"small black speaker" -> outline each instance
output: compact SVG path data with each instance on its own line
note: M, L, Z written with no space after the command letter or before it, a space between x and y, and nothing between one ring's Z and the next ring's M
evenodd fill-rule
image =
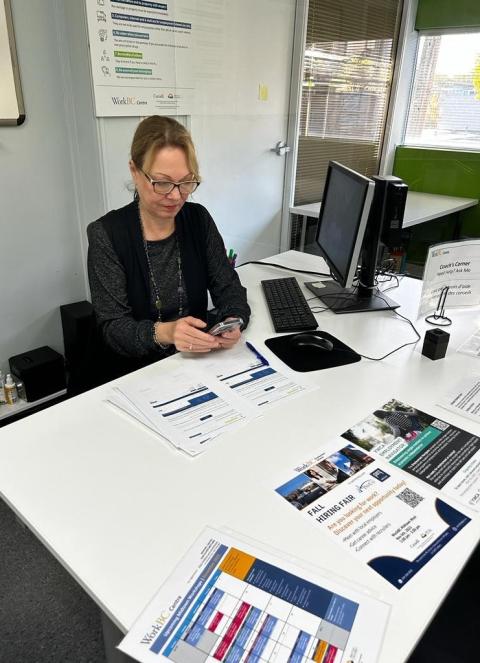
M10 371L23 382L27 401L31 402L63 390L66 388L66 382L63 356L48 346L43 346L12 357L9 360Z

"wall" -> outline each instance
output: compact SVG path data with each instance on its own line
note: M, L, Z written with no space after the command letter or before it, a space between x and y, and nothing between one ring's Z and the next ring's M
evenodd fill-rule
M59 18L57 0L12 0L12 11L27 120L21 127L0 127L0 199L2 203L0 229L0 278L1 282L0 311L0 364L4 367L9 356L46 344L59 351L63 348L58 305L85 298L85 282L81 254L79 250L78 201L74 184L72 154L69 137L70 133L65 102L64 73L57 34Z

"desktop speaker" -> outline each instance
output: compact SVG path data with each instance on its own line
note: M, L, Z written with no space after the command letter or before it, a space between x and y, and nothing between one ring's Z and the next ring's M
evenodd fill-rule
M32 402L50 395L65 389L66 385L64 365L64 359L62 355L46 345L9 358L10 372L23 382L27 401Z
M86 300L60 306L61 318L64 342L66 366L68 371L77 367L84 361L89 341L92 335L95 323L93 307L91 303Z

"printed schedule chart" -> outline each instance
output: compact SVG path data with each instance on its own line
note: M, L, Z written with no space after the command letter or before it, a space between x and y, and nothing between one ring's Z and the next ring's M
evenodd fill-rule
M187 591L179 595L167 623L160 628L155 626L155 620L143 619L141 628L136 624L122 643L121 649L141 660L155 660L151 655L160 655L175 663L212 663L219 661L226 663L298 663L312 661L319 663L338 663L348 659L344 658L360 609L360 602L319 584L239 548L217 542L218 545L206 564L201 568ZM377 601L381 607L379 614L386 619L387 608ZM136 639L136 650L123 645ZM138 656L143 646L146 656ZM377 625L383 627L381 618Z

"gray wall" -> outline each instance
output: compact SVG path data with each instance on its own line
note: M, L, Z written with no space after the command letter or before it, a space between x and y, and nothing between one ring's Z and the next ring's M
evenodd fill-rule
M72 89L70 63L71 43L65 30L64 9L74 6L74 0L11 0L20 72L26 111L26 122L19 127L0 127L0 198L1 202L0 224L0 366L5 369L9 356L43 345L48 345L63 353L63 346L59 309L59 305L86 298L86 284L79 218L89 214L94 219L99 196L94 187L96 166L95 151L91 150L90 166L79 160L77 152L78 140L92 140L94 125L93 114L79 113L80 126L76 126L75 107L84 105L89 95L76 95ZM78 58L75 76L83 81L88 74L88 60ZM88 185L88 192L76 183ZM79 177L79 171L85 171L85 176Z
M13 354L47 343L61 352L62 345L58 306L85 296L85 285L81 257L78 250L79 235L76 198L73 184L72 157L69 145L64 96L62 68L60 63L55 4L52 0L13 0L12 8L27 120L21 127L0 127L0 181L1 217L0 266L1 291L0 360L3 364Z

